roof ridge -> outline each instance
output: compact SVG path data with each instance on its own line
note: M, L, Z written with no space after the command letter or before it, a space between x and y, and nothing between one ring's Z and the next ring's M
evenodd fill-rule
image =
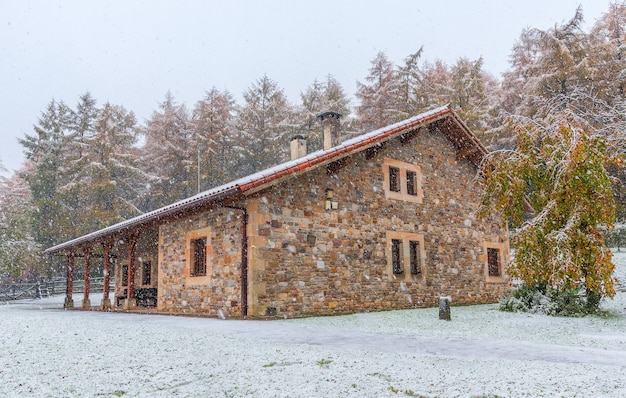
M78 247L85 244L132 228L157 222L162 219L170 217L188 210L196 208L231 197L239 193L253 192L261 189L271 183L275 183L285 178L306 171L324 164L363 150L396 135L447 115L451 115L465 131L473 144L478 146L479 150L486 151L480 142L448 104L415 116L352 138L332 148L316 151L297 159L287 161L277 165L254 173L199 193L195 195L93 232L46 249L43 253L51 255L69 249Z

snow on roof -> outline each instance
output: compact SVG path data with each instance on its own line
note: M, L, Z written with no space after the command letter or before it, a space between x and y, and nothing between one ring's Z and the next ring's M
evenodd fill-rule
M316 151L300 158L283 163L211 189L169 205L110 226L105 228L46 249L44 253L50 255L74 248L127 231L133 228L158 223L162 220L224 199L231 198L235 195L253 192L300 173L360 151L367 149L392 137L449 116L455 120L462 131L464 139L468 139L479 151L481 155L487 153L484 147L450 107L445 105L405 120L358 136L348 140L339 145L329 149Z

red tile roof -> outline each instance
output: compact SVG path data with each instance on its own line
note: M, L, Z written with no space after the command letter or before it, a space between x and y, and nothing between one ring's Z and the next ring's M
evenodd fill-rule
M465 151L465 156L477 166L488 151L451 108L446 105L386 127L358 136L330 149L317 151L295 160L289 161L206 191L191 197L69 241L46 249L45 253L50 255L79 248L80 246L92 244L105 238L124 233L132 229L160 223L170 218L228 198L232 198L239 194L248 194L325 164L332 162L374 146L391 138L437 122L438 127L450 140L459 152Z

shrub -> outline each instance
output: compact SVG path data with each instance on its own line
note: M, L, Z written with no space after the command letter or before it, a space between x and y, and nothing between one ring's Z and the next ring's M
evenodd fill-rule
M596 295L587 295L575 289L558 291L553 289L546 289L545 286L534 286L524 284L513 290L510 295L500 300L500 311L520 312L539 313L554 316L564 316L575 317L584 316L590 313L595 313L598 308L600 298Z

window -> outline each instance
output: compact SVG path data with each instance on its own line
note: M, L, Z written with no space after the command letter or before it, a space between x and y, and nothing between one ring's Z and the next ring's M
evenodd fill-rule
M493 248L487 248L488 275L492 277L496 277L501 276L500 265L499 257L500 253L499 249Z
M417 275L421 273L420 252L421 252L420 247L420 241L409 241L409 250L410 268L411 274Z
M393 192L401 192L400 175L400 169L395 167L390 166L389 169L389 190Z
M420 203L422 202L423 192L421 186L421 168L415 165L391 159L385 158L383 162L384 184L385 198Z
M413 171L407 171L406 173L407 189L407 193L408 195L417 196L418 192L417 191L417 173Z
M122 286L128 286L128 272L129 270L128 265L123 265L122 268Z
M151 262L143 262L142 266L143 270L142 277L142 285L151 285Z
M391 251L393 268L393 274L403 274L403 266L402 259L403 261L402 241L397 239L392 239Z
M185 276L187 285L203 285L209 283L212 276L212 259L211 230L209 226L198 230L188 231L186 235L186 246L185 255L186 261Z
M425 264L425 259L424 240L423 235L409 232L388 231L386 234L388 255L387 254L388 261L387 270L388 274L392 280L402 280L407 281L423 279L426 271Z
M505 270L508 259L508 253L509 251L507 242L484 242L484 250L483 254L484 268L484 272L487 282L500 283L506 282Z
M206 276L206 245L207 241L206 238L202 238L198 239L195 239L191 241L193 257L193 263L191 269L191 276Z

